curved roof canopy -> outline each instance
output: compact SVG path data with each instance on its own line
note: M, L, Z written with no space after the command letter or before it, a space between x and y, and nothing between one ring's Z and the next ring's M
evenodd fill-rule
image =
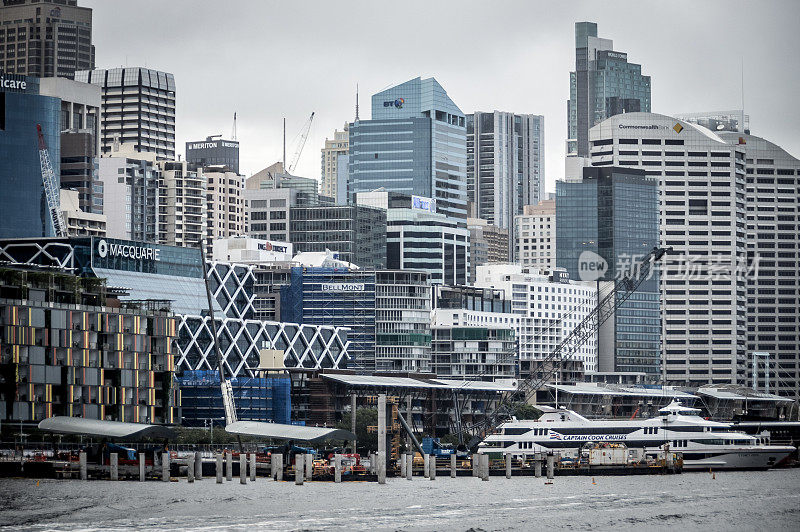
M55 416L41 421L38 426L39 429L55 433L83 435L96 437L133 439L149 437L162 438L174 438L175 432L170 428L165 426L91 419L63 416Z
M225 429L228 433L246 436L254 436L274 439L293 440L312 442L318 442L331 439L348 440L353 440L357 438L352 432L342 429L319 427L311 427L296 425L282 424L252 421L238 421L227 425Z

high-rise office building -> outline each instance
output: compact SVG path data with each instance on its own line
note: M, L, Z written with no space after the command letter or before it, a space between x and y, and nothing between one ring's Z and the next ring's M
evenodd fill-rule
M80 208L79 193L77 190L61 188L60 191L60 207L66 226L68 236L97 236L102 237L106 236L106 232L107 220L104 214L87 213Z
M132 67L108 69L86 70L75 72L75 80L99 86L102 91L101 154L111 153L114 143L133 143L137 151L155 153L160 159L171 160L175 159L175 82L173 74L146 68Z
M632 267L640 262L647 253L659 244L658 181L639 169L604 167L590 167L584 169L582 182L557 181L556 198L556 265L569 273L570 278L597 282L601 299L615 284L632 275ZM658 275L654 272L614 313L598 330L598 370L602 372L646 372L651 381L659 381L661 377L661 320ZM599 264L604 267L591 268Z
M743 110L730 110L726 111L714 111L676 114L675 118L699 125L717 133L724 132L736 132L749 134L750 130L749 119L749 115L746 115Z
M54 231L46 201L40 165L37 125L41 125L54 171L59 172L60 148L60 116L61 102L57 97L39 95L39 78L20 75L0 73L0 189L4 192L0 196L0 238L54 236Z
M556 269L556 251L557 247L556 232L556 202L555 197L540 201L537 205L525 205L522 214L515 217L516 251L515 256L518 263L527 271L534 269L544 272Z
M372 120L359 120L349 125L349 150L348 197L353 203L357 193L380 189L435 199L438 213L463 220L467 217L466 167L466 117L434 78L416 78L375 94L372 98Z
M800 396L800 342L798 338L798 327L800 323L800 253L800 194L800 160L772 142L753 135L743 133L721 132L718 136L746 154L746 212L747 256L750 273L747 277L747 363L752 369L754 362L758 371L754 387L760 391L767 391L799 400ZM770 372L764 371L767 363Z
M40 77L58 77L73 78L76 71L95 68L95 51L92 42L92 9L77 6L77 0L4 0L0 12L0 45L5 41L5 57L0 56L0 70L10 73Z
M475 205L475 215L498 227L508 230L510 234L508 260L513 259L514 225L514 216L522 213L524 205L537 204L542 195L544 184L544 117L540 115L522 114L495 111L491 112L477 112L467 116L467 180L468 200Z
M40 82L40 94L61 98L61 139L60 168L54 165L54 170L60 170L60 187L73 189L78 192L80 210L86 213L102 214L104 205L103 192L103 184L98 177L99 139L101 95L100 89L96 86L63 78L42 78Z
M348 155L349 151L349 134L348 130L349 126L346 122L342 131L335 130L332 141L326 137L324 146L321 150L321 195L337 200L339 193L338 187L340 170L346 173L347 168L338 168L339 157Z
M467 218L467 225L470 235L470 281L474 281L477 266L489 263L508 263L508 251L509 231L495 226L480 218Z
M570 98L568 102L568 129L567 154L583 157L589 157L589 131L593 126L614 115L631 112L651 112L651 78L641 74L641 65L628 62L626 53L613 50L613 41L609 39L597 38L597 24L592 22L576 22L575 27L575 71L570 72Z
M356 199L359 205L375 207L386 211L386 267L390 269L403 269L424 271L428 273L429 282L433 284L466 285L469 279L470 249L469 230L460 221L437 212L437 202L430 199L393 192L375 191L358 193Z
M592 165L637 168L658 180L660 196L659 215L661 245L673 247L673 253L662 258L660 270L663 320L662 339L665 380L670 383L694 385L713 384L746 384L749 374L746 345L747 319L746 183L744 147L727 143L718 135L703 127L662 115L650 113L625 113L605 120L590 131ZM558 251L562 249L559 226Z
M286 173L281 162L278 162L254 174L246 179L245 186L248 191L253 190L288 189L297 190L296 198L297 205L316 205L319 203L318 184L318 180L310 178L297 176Z
M207 137L204 141L192 141L186 143L186 161L203 167L210 166L225 166L235 174L239 174L239 142L234 140L224 140L217 136Z

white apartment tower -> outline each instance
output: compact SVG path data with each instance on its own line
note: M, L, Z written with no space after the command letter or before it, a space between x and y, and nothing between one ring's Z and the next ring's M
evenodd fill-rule
M244 190L245 184L245 177L228 170L223 164L204 167L202 171L206 179L207 189L207 224L206 241L207 249L212 249L214 240L243 235L246 231Z
M155 153L159 159L171 160L175 158L175 82L173 74L139 67L87 70L75 72L75 80L100 86L102 91L101 120L101 154L110 154L115 143L132 143L136 151Z
M755 359L757 366L755 389L800 399L800 299L800 180L800 161L775 144L757 136L738 132L721 132L719 136L746 154L746 224L748 262L752 271L747 277L747 363L751 368ZM769 380L764 369L764 363L769 364ZM754 353L768 354L754 357Z
M340 171L338 167L339 156L343 155L346 156L349 152L349 132L348 125L346 122L342 131L335 130L333 139L331 140L326 138L324 147L321 150L321 195L336 199L338 191L337 179Z
M206 177L201 169L194 170L192 165L184 161L158 161L162 174L161 184L159 188L159 243L169 245L188 247L198 247L207 234L207 188Z
M591 128L589 135L592 166L609 165L644 169L647 174L659 180L660 205L659 220L661 245L672 247L674 252L662 259L661 267L663 376L666 383L693 385L716 384L746 384L748 376L746 315L748 271L746 243L745 148L731 144L704 127L659 114L634 112L616 115Z
M529 271L533 269L551 272L556 268L556 214L555 207L556 199L544 199L535 205L524 205L523 214L515 216L515 258L525 271Z

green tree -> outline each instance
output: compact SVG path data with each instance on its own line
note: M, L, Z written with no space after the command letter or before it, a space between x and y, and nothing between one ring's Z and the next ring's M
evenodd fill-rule
M362 456L377 450L377 433L373 432L368 432L367 427L371 426L376 427L378 423L378 417L377 408L362 407L356 409L356 429L355 433L357 438L357 450ZM342 421L336 427L340 429L351 430L351 413L344 413Z
M539 410L533 406L526 403L515 403L512 410L513 414L517 419L521 420L525 420L538 419L542 415L542 411Z

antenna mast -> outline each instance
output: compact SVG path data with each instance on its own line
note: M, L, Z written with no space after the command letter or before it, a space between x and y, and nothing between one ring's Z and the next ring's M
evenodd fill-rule
M237 140L237 122L236 124L237 118L237 114L238 113L234 112L233 119L232 140Z
M359 94L358 85L357 83L356 90L356 96L355 117L355 122L359 121Z
M283 121L283 159L282 157L284 173L286 170L286 119L284 116Z

